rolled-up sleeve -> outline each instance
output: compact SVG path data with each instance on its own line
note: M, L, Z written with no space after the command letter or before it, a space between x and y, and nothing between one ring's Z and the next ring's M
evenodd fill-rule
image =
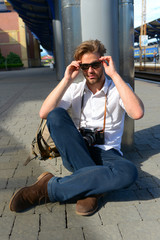
M66 110L68 110L70 107L72 103L72 91L71 86L70 86L65 93L62 98L59 104L58 103L58 107L60 107Z

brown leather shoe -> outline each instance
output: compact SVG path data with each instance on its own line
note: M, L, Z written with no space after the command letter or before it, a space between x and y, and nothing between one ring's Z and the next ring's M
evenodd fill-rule
M54 175L48 172L44 172L46 173L42 173L38 178L37 182L34 184L30 186L19 189L13 196L10 201L10 203L9 207L11 211L20 212L25 210L28 208L32 207L37 204L41 204L39 203L43 200L45 200L45 202L49 202L49 199L47 191L47 184L48 182Z
M99 196L91 196L93 197L88 197L84 199L78 200L76 206L76 213L79 215L83 216L87 216L92 215L95 211L96 213L96 211L98 207L98 202Z

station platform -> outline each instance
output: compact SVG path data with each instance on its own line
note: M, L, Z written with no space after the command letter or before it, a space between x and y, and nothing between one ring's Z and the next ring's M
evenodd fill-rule
M36 132L40 119L38 114L42 103L49 93L57 84L55 73L51 68L35 68L9 72L0 72L0 239L7 240L64 240L135 240L139 239L152 240L159 240L160 232L160 123L159 119L160 103L160 84L149 82L136 78L135 81L135 91L145 104L145 115L141 120L135 121L135 133L134 135L135 143L133 151L125 153L126 157L135 163L139 172L139 177L135 184L129 188L106 194L99 202L99 210L92 216L88 217L76 216L74 203L67 204L51 203L38 206L22 213L14 213L9 210L9 202L12 195L18 188L30 185L36 181L38 176L45 171L49 171L58 176L63 176L70 174L62 165L61 158L43 161L33 160L26 166L23 165L29 155L31 142Z
M144 62L146 63L142 62L140 67L140 63L139 62L135 62L134 64L135 70L136 72L142 75L144 72L145 76L143 77L147 78L147 74L148 72L148 77L153 75L157 76L155 75L160 75L160 62L158 61L156 62ZM157 79L158 81L158 78ZM159 80L160 82L160 79Z
M156 72L152 71L154 72L144 71L146 70L139 71L141 70L136 70L135 73L135 77L140 78L145 80L145 79L154 81L159 82L160 82L160 72L154 71Z

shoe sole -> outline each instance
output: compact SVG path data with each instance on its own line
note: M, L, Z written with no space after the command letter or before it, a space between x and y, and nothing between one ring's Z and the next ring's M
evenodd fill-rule
M40 181L43 177L51 173L49 172L45 172L43 173L38 177L36 182L34 184L30 185L30 187L34 185ZM19 189L13 194L13 195L10 201L9 205L9 209L12 211L14 210L11 210L11 203L14 198L18 192L19 192L23 189L28 187L24 187Z
M76 214L82 216L89 216L93 214L97 211L98 207L98 205L95 209L89 212L86 212L84 213L76 211Z
M77 215L84 216L88 216L93 214L97 211L98 207L98 204L97 207L93 210L89 212L84 213L76 211L75 211ZM98 196L98 200L99 199L104 196L102 195L104 194L100 194L96 196Z

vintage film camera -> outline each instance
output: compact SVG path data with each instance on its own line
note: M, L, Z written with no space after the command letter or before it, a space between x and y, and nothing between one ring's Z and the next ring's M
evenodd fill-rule
M103 145L104 143L104 131L102 130L98 130L97 128L91 129L86 128L82 127L81 129L80 127L80 132L83 137L85 141L87 146L89 146L89 147L94 145L96 144Z

